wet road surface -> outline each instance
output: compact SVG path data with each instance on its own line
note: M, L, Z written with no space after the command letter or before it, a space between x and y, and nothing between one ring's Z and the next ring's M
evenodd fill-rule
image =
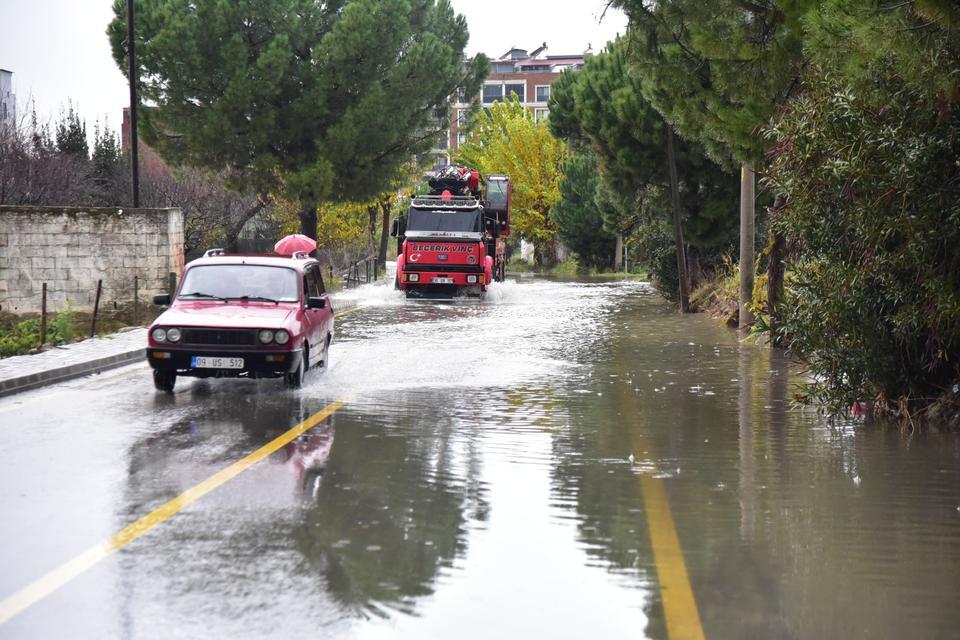
M646 286L638 283L569 283L524 279L497 287L483 304L406 302L387 289L366 290L363 309L340 319L330 367L298 391L285 390L279 381L179 381L175 395L155 394L146 367L132 367L0 400L0 540L0 620L16 601L30 605L0 624L0 637L161 638L304 636L315 638L645 638L960 638L960 439L955 435L898 433L827 422L790 402L795 376L782 354L743 342L707 317L679 317ZM144 525L106 550L102 544L142 517ZM261 456L229 478L221 473L250 454Z

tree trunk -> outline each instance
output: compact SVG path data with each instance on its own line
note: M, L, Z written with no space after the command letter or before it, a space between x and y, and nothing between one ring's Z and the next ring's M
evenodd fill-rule
M780 323L780 308L784 298L785 250L786 241L783 235L775 230L771 230L768 251L767 273L768 277L767 287L767 310L769 315L770 335L772 343L776 346L780 346L782 337L776 333ZM783 195L777 195L770 215L774 215L786 204Z
M369 247L370 255L373 255L377 253L376 233L376 223L380 206L373 205L368 208L368 225Z
M700 261L700 252L696 247L690 246L687 251L687 256L688 276L690 284L690 290L695 291L701 286L703 278L703 274Z
M302 234L315 240L317 239L317 208L316 204L306 203L301 203L301 210L297 213L300 220Z
M689 285L681 220L680 214L679 191L673 129L670 123L666 123L667 150L671 187L671 197L674 238L676 246L676 253L678 272L680 308L681 313L689 313Z
M754 281L755 257L754 253L755 235L755 175L751 165L743 165L741 172L740 234L740 276L739 299L739 328L743 329L750 326L753 322L753 317L748 307L752 300Z
M536 266L549 269L557 265L556 248L556 243L555 238L547 241L534 242L534 257Z
M386 259L390 236L390 221L391 203L389 199L381 199L380 204L382 215L381 236L378 260L382 269L386 270Z
M613 264L614 271L618 272L622 270L623 266L623 236L621 232L616 235L616 245L614 261L614 266Z

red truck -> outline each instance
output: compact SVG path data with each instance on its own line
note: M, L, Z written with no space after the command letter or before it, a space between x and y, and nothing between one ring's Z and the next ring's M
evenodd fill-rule
M396 287L404 291L408 297L425 297L482 296L491 282L503 280L506 266L506 244L504 238L509 236L512 187L508 175L491 175L486 178L485 193L481 195L479 174L469 169L453 167L430 179L431 194L414 197L406 217L395 221L392 235L398 238L398 249Z

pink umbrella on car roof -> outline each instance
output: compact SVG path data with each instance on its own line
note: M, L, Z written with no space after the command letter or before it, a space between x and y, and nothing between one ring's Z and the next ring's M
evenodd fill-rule
M280 255L288 255L292 256L295 252L304 252L309 253L316 249L317 244L316 241L302 234L293 234L284 237L275 244L274 251Z

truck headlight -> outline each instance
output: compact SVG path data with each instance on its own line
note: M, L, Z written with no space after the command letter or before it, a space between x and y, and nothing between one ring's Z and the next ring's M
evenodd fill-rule
M259 341L263 344L268 344L274 341L274 332L270 330L261 330L259 333Z
M151 336L155 342L166 342L167 338L167 332L165 329L157 327L152 331Z
M468 275L466 278L467 283L470 284L475 284L477 281L477 276L475 275Z
M418 282L419 280L419 274L409 274L407 279L411 282Z
M274 339L276 343L282 345L288 342L290 337L288 332L284 330L279 330L274 334Z

